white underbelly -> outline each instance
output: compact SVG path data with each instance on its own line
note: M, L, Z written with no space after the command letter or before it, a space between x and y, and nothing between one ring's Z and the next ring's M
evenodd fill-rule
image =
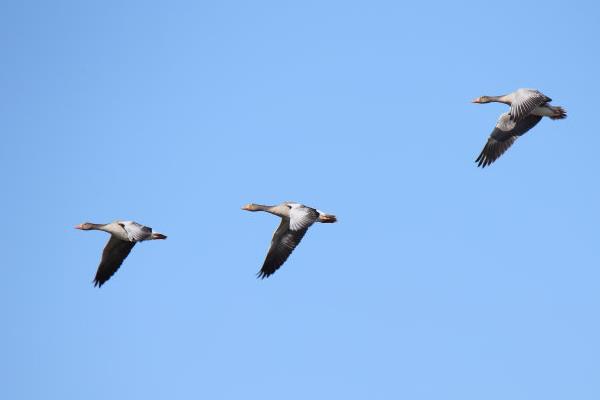
M531 114L539 116L547 116L549 117L554 115L554 111L548 106L540 106L535 108L535 109L531 111Z

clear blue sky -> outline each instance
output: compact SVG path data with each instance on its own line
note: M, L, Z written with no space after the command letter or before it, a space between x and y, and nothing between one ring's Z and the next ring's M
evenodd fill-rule
M600 9L596 2L415 2L407 6L395 1L146 2L19 1L0 5L0 150L2 229L0 399L370 399L455 400L600 399L600 302L598 121ZM543 121L490 168L478 169L473 162L505 105L471 105L473 97L506 93L520 87L538 88L570 112L566 121ZM278 221L274 216L240 211L245 202L274 203L291 199L338 215L339 224L314 226L282 269L267 281L255 279ZM91 286L106 234L73 230L74 224L132 218L170 236L167 241L138 244L117 274L100 291Z

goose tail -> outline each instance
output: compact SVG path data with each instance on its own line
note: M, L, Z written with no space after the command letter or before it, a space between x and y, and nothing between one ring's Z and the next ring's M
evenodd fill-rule
M335 215L326 214L320 213L319 216L319 222L324 223L333 223L337 222L337 219Z
M554 106L552 107L553 111L553 115L550 118L554 120L563 119L567 117L567 113L565 109L559 106Z

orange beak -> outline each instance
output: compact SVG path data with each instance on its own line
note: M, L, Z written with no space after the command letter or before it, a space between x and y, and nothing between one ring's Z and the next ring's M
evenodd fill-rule
M248 204L246 205L245 205L240 209L245 210L250 210L250 205Z
M474 103L480 103L480 99L479 98L480 97L476 98L470 102Z
M82 229L82 225L81 224L76 226L73 228L81 230Z

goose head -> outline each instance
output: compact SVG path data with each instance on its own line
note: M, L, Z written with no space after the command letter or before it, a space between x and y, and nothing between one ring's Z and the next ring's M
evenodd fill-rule
M256 204L250 203L245 205L242 208L242 210L251 211L259 211L260 209Z
M476 98L471 102L474 103L479 104L483 104L492 102L492 98L489 96L481 96Z
M84 230L92 230L94 226L94 224L87 222L80 224L76 226L75 225L75 229Z

